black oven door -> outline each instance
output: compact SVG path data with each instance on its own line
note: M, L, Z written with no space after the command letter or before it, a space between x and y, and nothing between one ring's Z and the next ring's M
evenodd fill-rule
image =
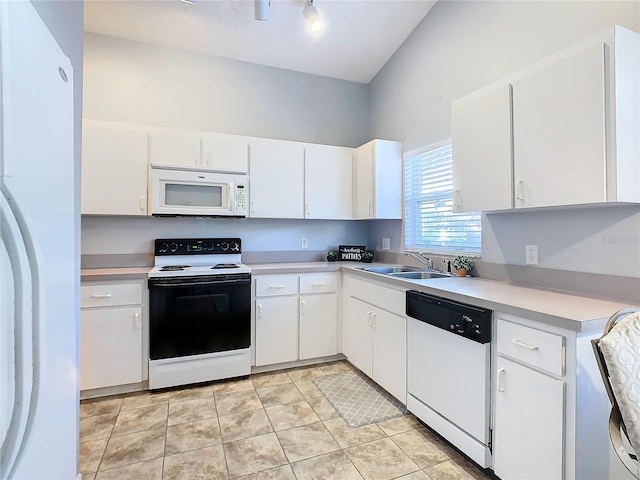
M251 274L236 274L198 277L149 278L149 321L150 359L154 360L220 352L248 348L250 344Z

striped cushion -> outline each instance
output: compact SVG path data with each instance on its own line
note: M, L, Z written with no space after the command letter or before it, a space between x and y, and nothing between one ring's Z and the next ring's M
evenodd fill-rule
M599 345L609 371L611 386L620 409L621 415L625 425L630 442L636 452L640 454L640 312L635 312L626 316L621 320L600 340Z

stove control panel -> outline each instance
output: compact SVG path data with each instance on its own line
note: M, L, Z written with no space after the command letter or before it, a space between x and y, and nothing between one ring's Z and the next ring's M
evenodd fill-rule
M236 254L241 253L241 238L206 238L202 239L155 239L154 252L155 256L172 255L193 255L204 254L208 255L215 254Z

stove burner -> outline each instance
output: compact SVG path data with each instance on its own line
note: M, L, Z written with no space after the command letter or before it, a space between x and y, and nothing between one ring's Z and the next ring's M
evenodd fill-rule
M238 268L238 264L227 263L219 263L221 264L217 264L210 268L215 269L234 268Z
M189 265L167 265L169 266L164 266L160 268L160 271L183 271L186 269L192 267Z

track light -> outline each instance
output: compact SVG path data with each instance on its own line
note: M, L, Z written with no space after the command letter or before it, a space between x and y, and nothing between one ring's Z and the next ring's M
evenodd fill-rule
M303 14L306 20L308 27L312 32L316 32L322 29L324 25L323 19L319 14L317 10L313 5L313 0L309 0L303 11Z
M263 21L269 21L269 12L270 0L255 0L254 4L255 6L255 13L254 15L256 20Z

